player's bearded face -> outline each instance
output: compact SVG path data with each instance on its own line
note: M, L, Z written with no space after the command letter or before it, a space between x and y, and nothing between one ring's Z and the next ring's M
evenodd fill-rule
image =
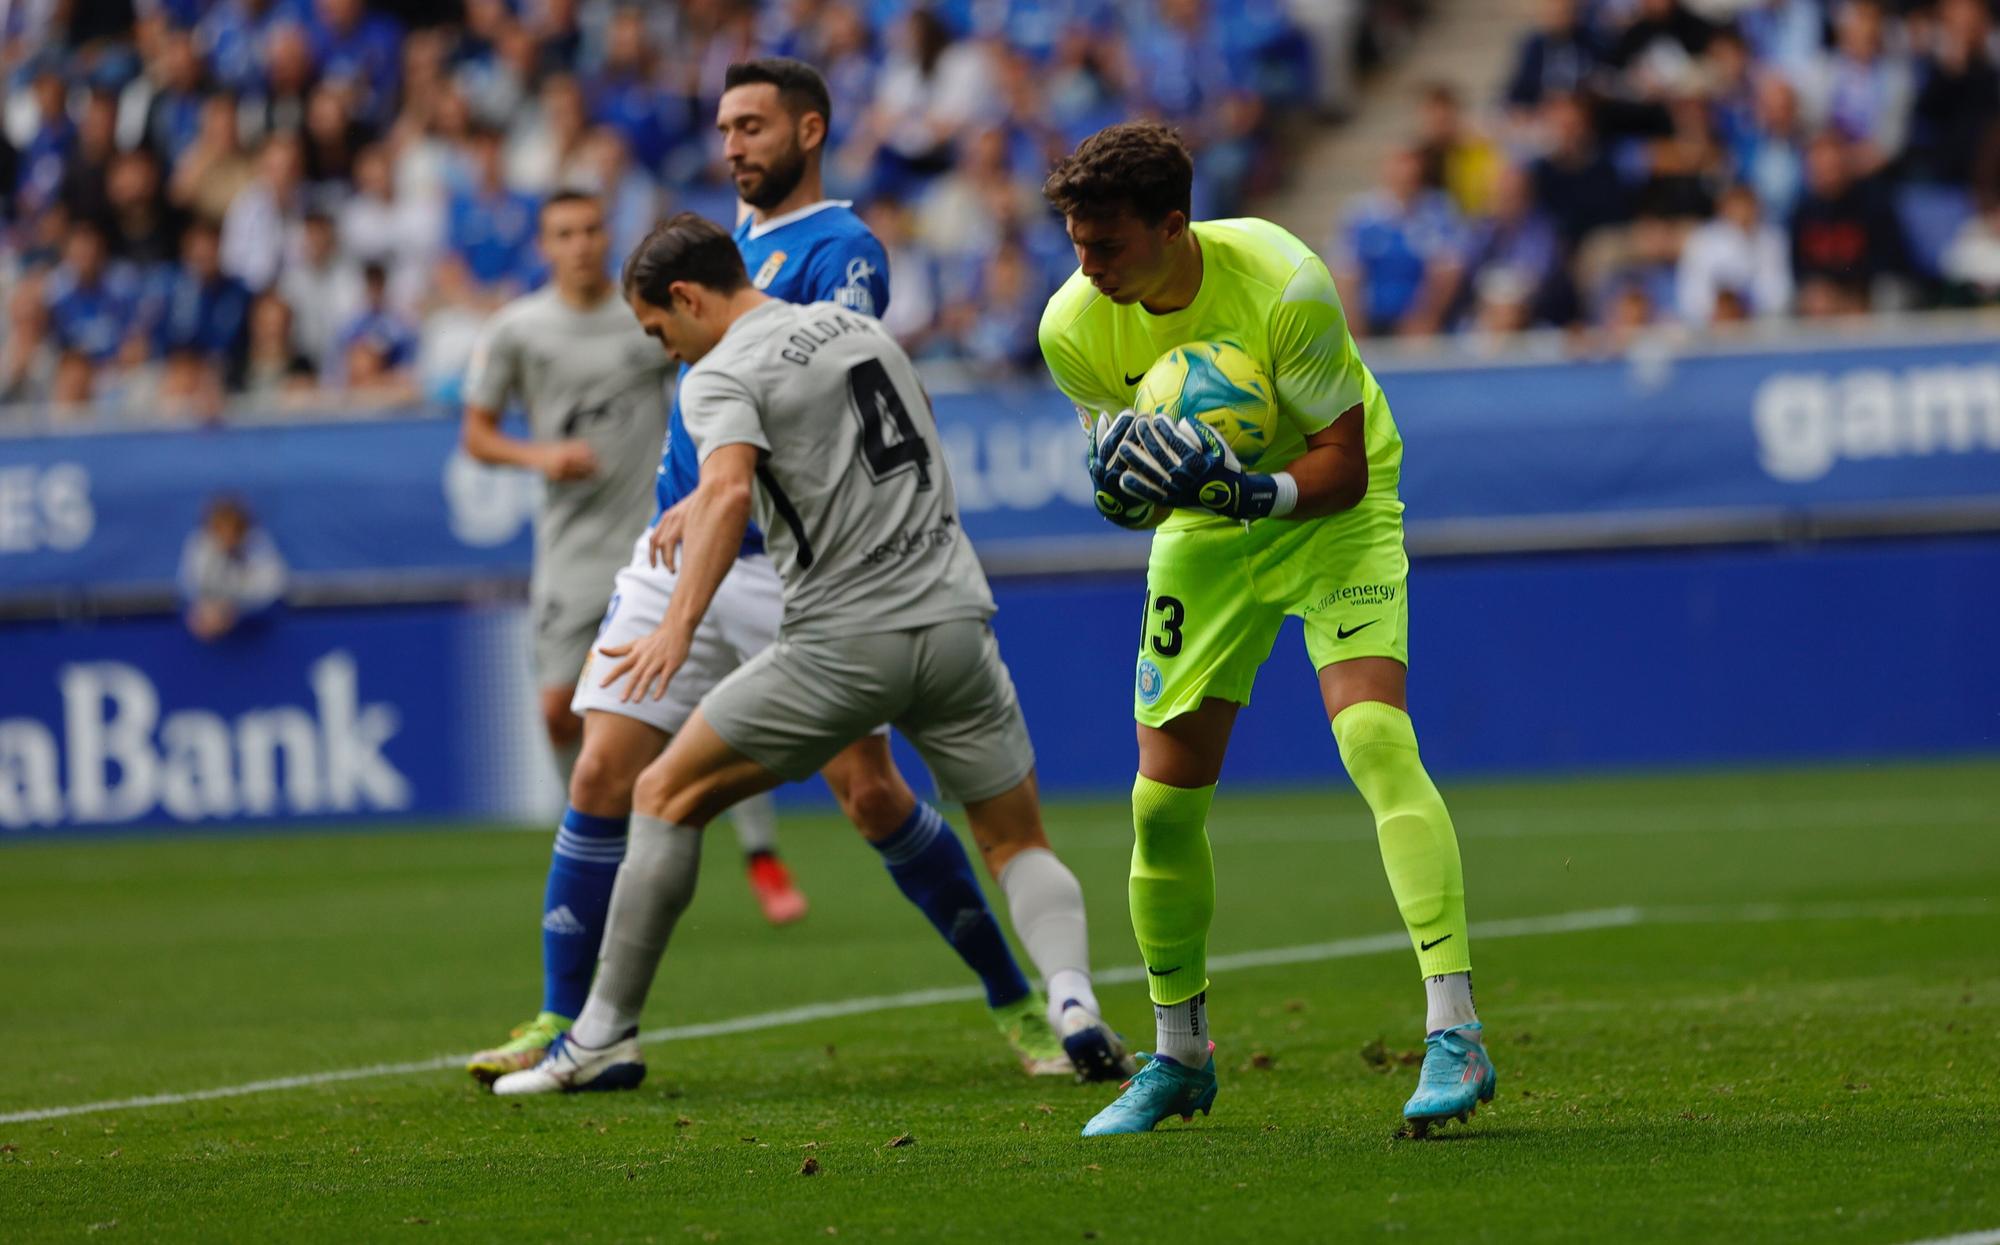
M761 211L779 206L796 188L806 173L807 157L799 141L796 126L773 126L745 145L743 152L731 157L732 175L740 199Z

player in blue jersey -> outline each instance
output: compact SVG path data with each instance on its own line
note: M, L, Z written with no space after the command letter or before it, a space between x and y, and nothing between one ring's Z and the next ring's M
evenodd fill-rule
M1005 893L1013 923L1044 981L1038 993L1022 974L955 833L933 807L917 798L891 759L886 729L850 746L822 771L845 813L880 855L897 886L981 979L996 1023L1029 1073L1118 1080L1134 1070L1130 1058L1102 1019L1089 976L1087 930L1080 886L1037 828L1029 839L979 844L986 865ZM712 686L775 639L783 608L780 582L754 527L715 597L684 665L661 696L607 672L656 633L673 591L677 548L700 469L675 401L657 486L659 514L623 571L572 705L586 724L571 794L597 812L615 808L620 830L631 812L633 784ZM800 303L832 302L872 316L885 309L889 298L887 254L847 203L824 199L820 167L831 104L820 74L800 62L775 57L729 67L717 121L744 213L734 234L754 285L769 295ZM573 1018L562 1019L476 1058L473 1071L484 1080L533 1065ZM691 893L696 860L677 861Z

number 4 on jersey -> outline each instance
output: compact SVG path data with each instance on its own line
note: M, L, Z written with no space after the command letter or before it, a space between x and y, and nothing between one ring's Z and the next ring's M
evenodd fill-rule
M848 373L850 392L862 426L862 455L873 480L878 483L913 466L917 473L919 491L931 488L931 449L916 429L905 404L882 362L872 358L857 363Z

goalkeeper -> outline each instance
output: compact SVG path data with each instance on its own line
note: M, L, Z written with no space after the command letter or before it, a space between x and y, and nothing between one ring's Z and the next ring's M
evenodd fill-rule
M1135 690L1139 768L1132 795L1135 836L1128 897L1157 1017L1156 1058L1084 1129L1085 1135L1149 1131L1167 1117L1209 1110L1217 1090L1205 1009L1207 939L1216 884L1205 823L1233 724L1287 614L1299 616L1341 760L1373 812L1385 866L1428 992L1426 1053L1417 1090L1403 1110L1415 1133L1491 1100L1496 1080L1473 1005L1461 862L1450 815L1422 765L1406 703L1407 564L1397 490L1402 444L1381 389L1359 356L1327 267L1293 235L1263 220L1190 221L1191 158L1173 131L1152 122L1115 125L1088 138L1049 175L1043 192L1064 219L1081 266L1049 302L1039 328L1046 365L1092 429L1089 465L1100 511L1123 527L1154 528ZM1242 346L1275 382L1278 428L1252 475L1200 421L1137 416L1128 410L1141 377L1162 354L1188 342L1225 339Z

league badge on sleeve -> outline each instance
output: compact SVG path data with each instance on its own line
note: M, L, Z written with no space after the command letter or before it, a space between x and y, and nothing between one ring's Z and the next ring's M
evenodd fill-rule
M867 282L876 275L876 270L865 258L855 257L849 261L844 274L844 284L835 292L834 300L847 309L872 316L876 314L875 300Z

